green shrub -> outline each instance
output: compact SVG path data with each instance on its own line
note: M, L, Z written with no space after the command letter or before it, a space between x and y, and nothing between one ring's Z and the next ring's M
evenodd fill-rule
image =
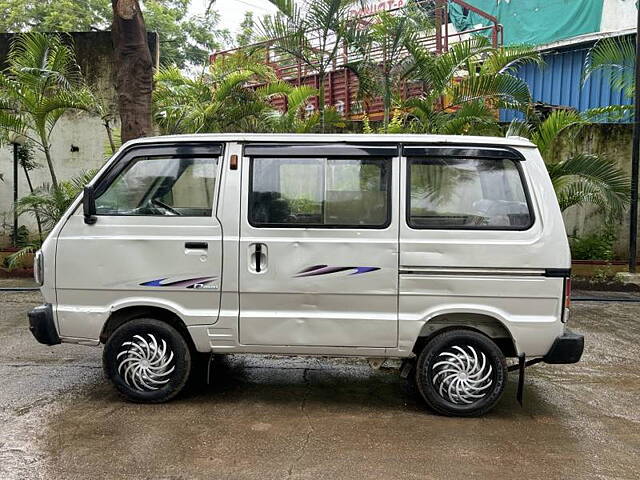
M616 238L615 232L613 226L607 226L600 232L580 237L574 237L569 239L569 241L573 260L605 260L609 261L614 259L614 254L613 245Z

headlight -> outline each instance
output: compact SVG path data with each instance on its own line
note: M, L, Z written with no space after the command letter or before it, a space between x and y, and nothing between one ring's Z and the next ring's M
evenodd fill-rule
M42 252L39 250L35 253L33 269L34 273L34 279L38 285L42 286L44 282L44 261Z

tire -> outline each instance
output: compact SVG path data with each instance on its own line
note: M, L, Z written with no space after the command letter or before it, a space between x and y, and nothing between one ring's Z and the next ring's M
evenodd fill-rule
M491 339L480 333L468 330L450 330L437 335L426 344L420 354L416 366L415 378L418 389L428 405L439 414L450 416L470 417L483 415L492 409L501 397L507 382L507 366L504 354Z
M103 368L106 375L116 388L127 400L140 403L160 403L168 401L181 392L188 380L191 372L192 358L189 347L183 336L174 328L168 324L154 319L140 318L128 322L119 327L107 340L103 353Z

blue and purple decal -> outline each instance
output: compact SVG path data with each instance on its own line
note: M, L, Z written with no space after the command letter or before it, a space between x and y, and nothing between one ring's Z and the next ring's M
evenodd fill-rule
M367 273L380 270L380 267L356 266L338 266L316 265L303 269L294 276L295 278L316 276L325 275L341 272L352 271L349 275L355 275Z
M205 288L217 279L217 277L199 277L175 281L165 282L169 277L162 278L141 283L138 285L148 287L163 287L186 288L190 289Z

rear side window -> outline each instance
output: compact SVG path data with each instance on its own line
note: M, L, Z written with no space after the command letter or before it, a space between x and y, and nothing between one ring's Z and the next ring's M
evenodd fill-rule
M107 188L105 192L96 199L96 214L101 215L202 216L211 216L217 169L217 158L167 157L139 157L131 162L115 179Z
M533 224L533 217L519 163L513 160L501 159L447 158L419 158L409 158L408 167L409 196L408 201L408 222L411 227L419 229L480 229L503 230L526 230Z
M374 158L351 158L347 159L325 158L253 158L251 162L249 212L249 223L257 227L379 228L388 226L390 219L390 186L391 166L390 159Z

